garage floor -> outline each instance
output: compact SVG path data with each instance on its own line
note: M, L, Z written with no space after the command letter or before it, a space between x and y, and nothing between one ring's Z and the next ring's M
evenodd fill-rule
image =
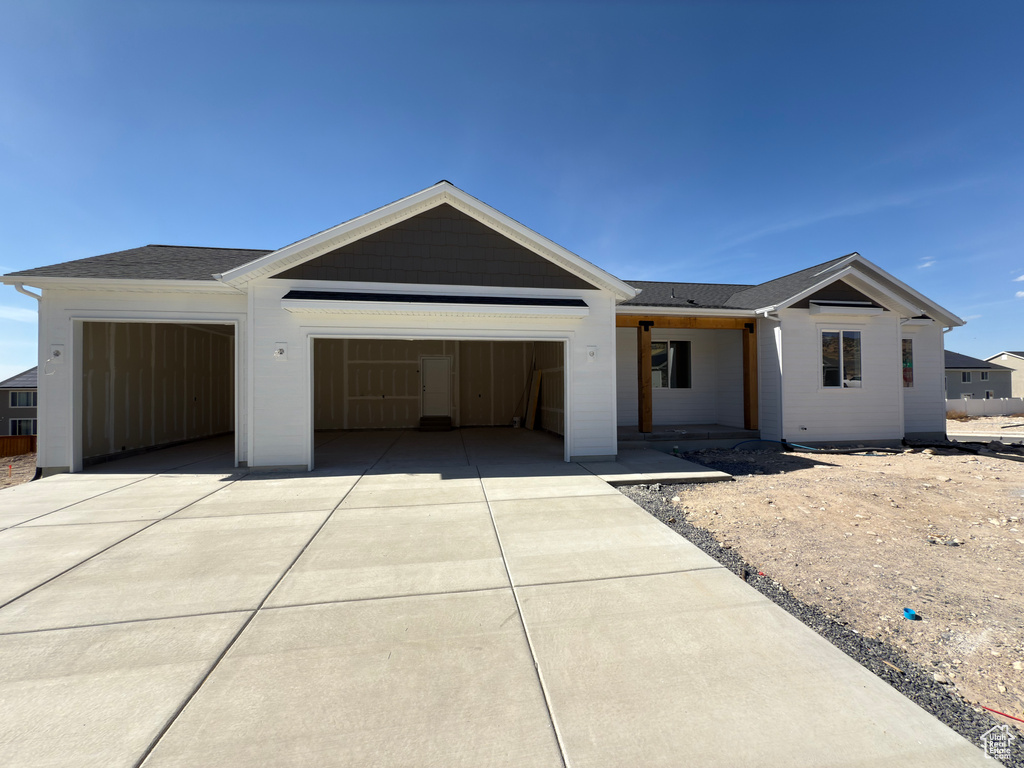
M211 441L107 464L85 474L57 476L0 493L0 764L22 766L368 766L736 766L881 766L990 765L979 751L670 531L582 466L561 462L561 441L524 438L520 445L491 440L484 432L456 443L452 433L365 433L361 439L320 434L319 470L300 474L236 473L230 467L230 441Z

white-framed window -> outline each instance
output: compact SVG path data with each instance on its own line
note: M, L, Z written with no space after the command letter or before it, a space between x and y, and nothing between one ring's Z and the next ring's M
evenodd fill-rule
M913 365L913 340L909 338L902 338L902 365L903 387L909 388L914 386Z
M961 376L961 383L972 383L972 373L968 371L962 371Z
M14 408L37 407L37 391L10 391L10 407Z
M973 399L973 394L969 393L961 393L961 398L966 400L969 399Z
M691 345L689 341L662 341L651 343L652 388L691 388Z
M993 399L994 397L994 391L990 390L986 390L985 393L985 399Z
M988 381L989 379L989 372L987 371L982 371L981 374L981 381Z
M827 388L860 388L862 384L861 331L851 330L821 330L821 359L822 371L821 386Z
M10 419L9 433L11 436L26 435L37 435L37 419Z

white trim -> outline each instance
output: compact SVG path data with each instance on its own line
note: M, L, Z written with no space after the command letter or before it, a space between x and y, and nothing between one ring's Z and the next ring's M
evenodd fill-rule
M911 287L857 253L853 253L854 258L868 268L876 272L882 277L909 294L923 305L931 309L925 312L921 312L917 314L942 315L944 319L952 322L943 322L943 326L954 325L964 325L965 321L929 299Z
M880 307L843 305L843 306L834 305L827 302L815 302L811 301L809 308L809 314L814 315L835 315L858 316L872 316L881 315L885 310Z
M16 284L25 284L44 289L87 291L135 292L154 293L198 293L239 294L242 290L215 280L194 281L190 280L111 279L101 278L77 278L42 276L0 276L0 283L12 285Z
M311 236L214 277L227 284L238 286L257 278L270 277L298 264L343 246L438 206L446 203L595 286L611 291L621 299L628 299L638 294L638 290L447 182L440 183L395 202Z
M818 368L817 375L817 390L826 392L837 391L861 391L865 389L864 374L864 341L865 325L855 325L819 324L815 326L817 333ZM843 378L844 366L842 335L848 332L854 332L859 334L860 373L859 386L847 386ZM840 384L835 386L824 385L823 334L827 332L840 334L838 350L839 354L838 369Z
M411 302L362 302L329 300L281 299L281 308L292 313L320 313L333 314L385 315L477 317L482 316L515 318L519 317L540 318L568 317L578 319L588 317L590 312L588 307L565 307L459 304Z
M852 276L866 284L870 291L876 291L898 307L902 314L911 316L924 314L923 310L908 303L851 265L830 276L827 280L819 282L790 297L784 301L774 305L757 309L754 313L770 312L788 308L819 291L848 276Z

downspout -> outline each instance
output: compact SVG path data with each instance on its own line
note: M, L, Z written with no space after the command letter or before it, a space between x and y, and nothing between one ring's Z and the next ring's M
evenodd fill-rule
M24 288L23 283L14 283L15 290L36 300L37 304L37 315L41 316L41 305L42 295L34 293ZM42 475L42 468L37 466L32 480L38 480ZM41 403L37 400L37 406L36 413L37 423L42 410ZM43 366L43 374L48 376L46 369L51 360L49 358ZM38 443L39 437L37 428L36 442L37 456L38 458ZM37 399L39 396L39 389L37 386ZM37 352L37 363L38 361L38 350Z

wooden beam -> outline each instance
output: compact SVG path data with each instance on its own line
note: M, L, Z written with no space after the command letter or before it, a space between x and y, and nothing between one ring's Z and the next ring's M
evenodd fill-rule
M744 428L754 430L759 428L757 345L756 323L750 321L742 332L743 384L744 414Z
M653 431L652 369L651 364L651 325L642 322L637 326L638 362L638 424L640 433L649 433Z
M639 327L639 323L650 323L652 327L659 328L690 329L725 329L729 330L744 329L747 323L753 322L751 318L730 317L654 316L640 315L616 315L616 327Z

